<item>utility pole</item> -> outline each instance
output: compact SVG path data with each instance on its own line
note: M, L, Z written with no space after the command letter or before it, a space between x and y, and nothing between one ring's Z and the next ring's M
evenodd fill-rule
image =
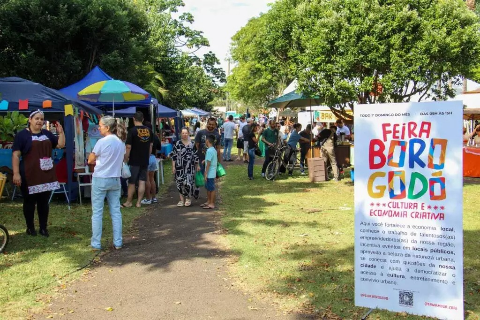
M230 111L230 105L229 92L226 92L226 110L227 112ZM227 79L230 76L231 70L230 66L231 60L229 56L227 59Z

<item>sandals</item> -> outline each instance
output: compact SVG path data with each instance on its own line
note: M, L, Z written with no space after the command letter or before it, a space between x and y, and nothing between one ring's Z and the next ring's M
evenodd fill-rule
M186 199L185 202L184 206L189 207L191 204L191 200L190 199Z
M183 207L184 205L183 201L180 201L177 203L177 207Z

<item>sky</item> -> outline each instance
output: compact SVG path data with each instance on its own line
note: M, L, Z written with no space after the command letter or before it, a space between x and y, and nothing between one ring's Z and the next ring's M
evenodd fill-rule
M254 17L258 17L260 13L268 11L268 3L274 2L274 0L184 0L185 6L180 12L190 12L194 17L195 21L192 25L192 29L203 31L205 37L210 41L210 47L197 51L198 55L211 51L215 53L226 73L227 71L227 59L231 41L231 37L244 26L247 24L248 20Z

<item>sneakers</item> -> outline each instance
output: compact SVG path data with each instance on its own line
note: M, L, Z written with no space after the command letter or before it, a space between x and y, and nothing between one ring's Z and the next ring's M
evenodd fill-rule
M177 207L183 207L184 206L184 202L183 201L179 201L177 204Z
M265 173L261 173L261 176L264 177L265 177Z
M149 205L152 204L152 200L143 199L141 202L141 204Z
M303 171L302 170L300 174L302 175L306 175L307 174Z
M152 203L158 203L157 197L156 199L155 196L152 200Z

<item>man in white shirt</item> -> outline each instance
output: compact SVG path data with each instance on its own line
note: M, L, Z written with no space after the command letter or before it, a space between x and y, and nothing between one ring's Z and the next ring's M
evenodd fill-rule
M237 139L238 158L236 159L238 160L243 159L241 160L246 161L247 154L244 148L244 138L243 133L242 131L243 127L247 125L247 123L245 120L245 116L241 116L237 131L238 132ZM243 157L242 155L243 152Z
M231 158L231 151L233 144L233 138L234 130L236 129L236 125L233 121L233 116L229 114L228 120L222 126L224 134L224 145L223 160L226 161L233 161Z
M317 122L315 127L312 129L312 133L313 137L317 137L323 129L323 126L321 122Z
M337 129L336 134L339 137L341 137L342 135L346 138L344 139L350 139L350 131L348 127L344 125L343 121L342 119L338 119L336 122ZM342 140L341 138L340 140Z

